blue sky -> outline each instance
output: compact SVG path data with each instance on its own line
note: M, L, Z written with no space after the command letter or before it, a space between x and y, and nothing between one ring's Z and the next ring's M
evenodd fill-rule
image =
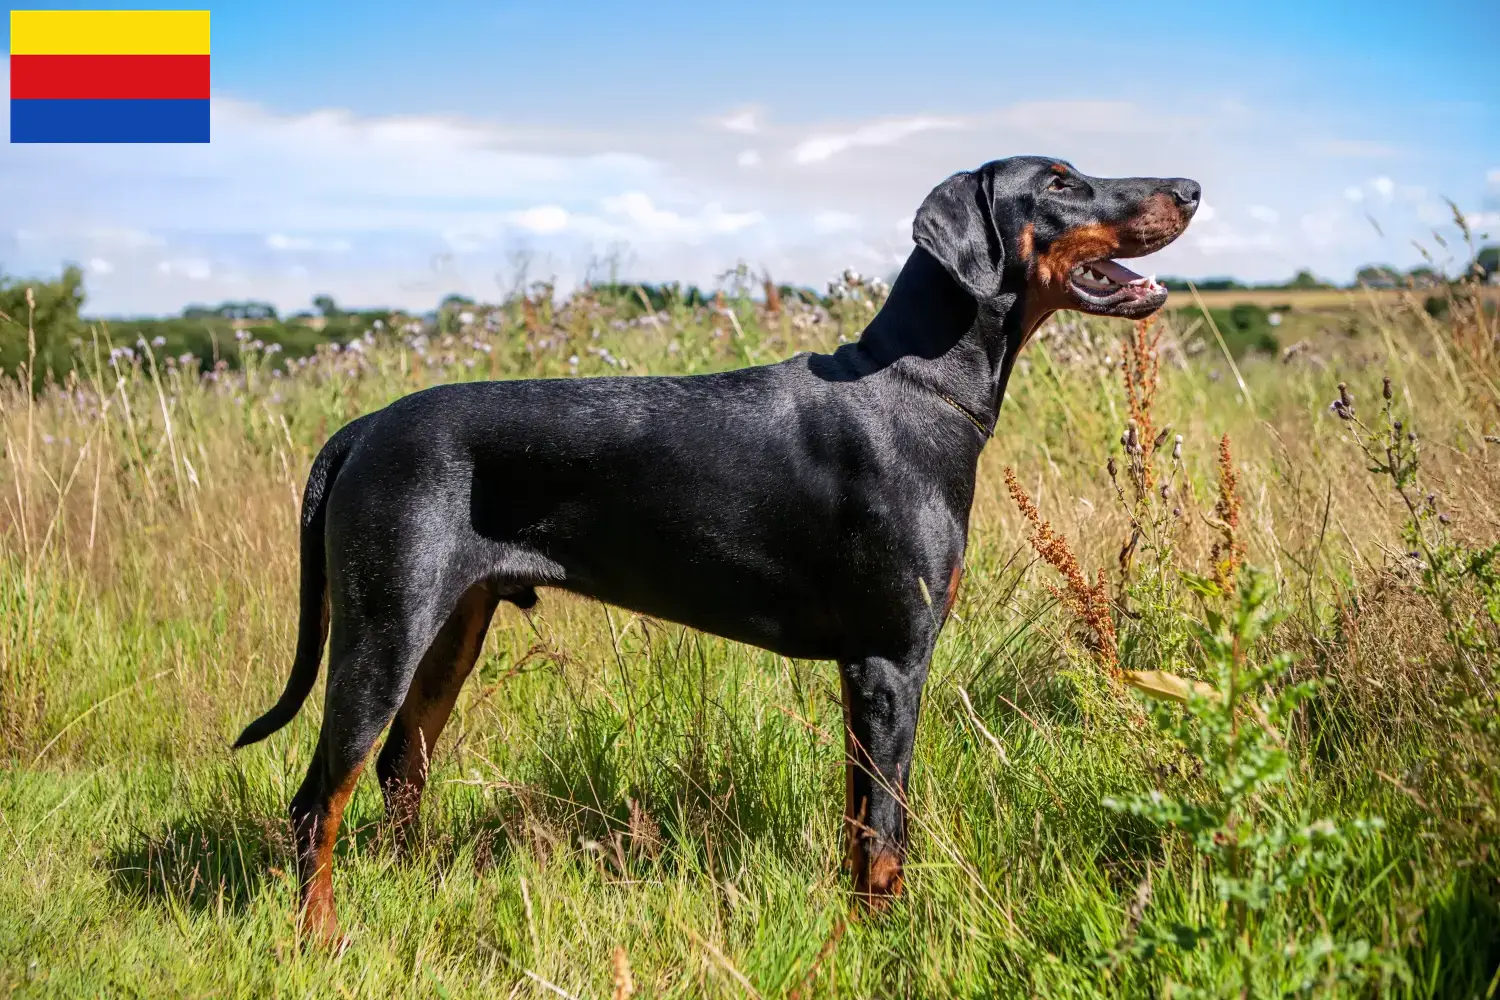
M613 269L627 277L708 282L741 259L784 280L820 284L843 266L887 274L910 251L909 216L928 189L948 174L1003 155L1043 152L1098 174L1190 175L1204 183L1206 208L1185 237L1149 264L1158 273L1280 278L1303 266L1343 281L1363 262L1418 263L1420 242L1442 262L1459 259L1447 197L1481 230L1500 236L1500 112L1493 67L1500 14L1493 5L1323 4L1194 5L804 4L292 3L263 1L213 5L214 141L208 147L8 146L0 157L0 269L43 274L72 259L85 265L92 313L173 311L186 303L255 296L293 309L322 291L350 304L428 306L450 290L495 297L521 273L569 284ZM130 6L50 1L44 7Z

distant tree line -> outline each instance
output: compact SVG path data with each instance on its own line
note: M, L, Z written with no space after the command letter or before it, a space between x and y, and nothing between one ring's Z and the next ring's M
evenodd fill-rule
M57 380L98 351L101 361L107 361L109 350L126 348L137 352L144 341L160 359L195 360L202 369L210 369L221 360L234 368L240 365L243 344L256 342L269 348L275 366L285 358L310 355L325 341L346 341L363 333L376 320L389 321L392 310L342 311L328 295L315 299L316 311L280 317L273 304L253 301L187 306L178 316L89 321L81 316L85 298L82 270L69 264L56 279L36 280L0 275L0 372L15 378L35 346L34 382L39 385L49 377ZM32 292L32 306L27 305L27 289Z
M1432 266L1423 264L1404 271L1387 265L1371 264L1358 269L1352 282L1346 287L1397 288L1437 288L1450 280ZM1210 277L1190 282L1200 291L1261 290L1276 290L1295 291L1339 288L1337 284L1320 279L1312 271L1304 269L1285 282L1245 283L1230 277ZM1474 277L1492 283L1500 277L1500 246L1487 246L1478 251L1462 278ZM1185 291L1189 290L1189 280L1177 277L1166 277L1159 280L1170 290Z
M102 351L147 343L159 357L192 358L205 370L220 362L238 367L243 341L272 346L276 360L313 354L320 344L359 337L377 321L388 323L399 314L392 310L344 310L328 294L314 297L312 310L281 317L273 304L251 300L187 306L178 316L94 321L81 317L85 296L82 270L69 264L57 278L40 281L0 275L0 371L14 377L28 357L28 317L34 331L37 383L49 376L59 379L99 344ZM616 315L627 318L680 308L697 309L717 305L724 293L675 282L656 284L611 281L589 285L590 295ZM1256 305L1208 310L1233 353L1275 349L1272 313ZM1403 272L1383 265L1369 265L1356 272L1354 286L1432 288L1448 280L1426 264ZM1201 292L1254 289L1295 291L1337 287L1304 269L1284 283L1248 284L1229 278L1209 278L1193 283ZM768 302L831 306L834 299L809 287L775 284L766 279L762 290ZM461 314L476 303L471 299L453 294L427 316L442 333L458 329ZM1500 284L1500 245L1481 248L1464 276ZM748 272L740 268L730 298L749 295ZM1188 280L1170 277L1161 280L1171 290L1188 290ZM540 283L528 294L551 296L552 286ZM32 289L33 307L26 303L26 289Z
M1338 286L1318 278L1310 270L1300 270L1289 281L1264 283L1244 283L1229 277L1212 277L1191 281L1191 285L1200 291L1259 290L1301 290L1330 289ZM1171 291L1188 291L1190 286L1189 279L1168 276L1161 279L1161 283Z

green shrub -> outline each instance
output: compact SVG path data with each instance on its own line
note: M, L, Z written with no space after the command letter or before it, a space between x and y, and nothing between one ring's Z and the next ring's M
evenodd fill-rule
M16 378L30 355L34 339L35 361L32 371L33 388L39 387L49 374L57 378L73 367L74 344L87 336L87 327L78 314L84 301L83 278L80 268L69 265L58 279L50 281L0 277L0 372ZM28 288L32 299L28 304Z
M1209 308L1208 312L1232 356L1239 359L1253 353L1275 354L1281 347L1270 324L1268 310L1252 303L1240 303L1228 308ZM1188 326L1203 318L1203 311L1194 305L1181 310L1181 317ZM1206 337L1212 338L1205 321L1200 332Z
M1202 981L1170 990L1171 996L1281 995L1366 987L1381 971L1404 974L1399 958L1374 952L1369 941L1346 929L1328 891L1352 869L1349 841L1376 836L1384 824L1377 818L1336 819L1306 814L1287 787L1293 772L1293 755L1286 736L1297 707L1313 693L1314 684L1288 682L1292 659L1285 653L1257 656L1257 648L1283 616L1273 608L1274 586L1264 574L1246 570L1227 608L1212 607L1229 596L1210 580L1189 581L1208 599L1203 624L1189 623L1197 645L1198 670L1211 679L1159 697L1152 717L1203 777L1188 790L1153 789L1103 801L1108 809L1146 819L1189 850L1207 873L1217 903L1190 925L1177 918L1159 922L1143 902L1134 929L1102 962L1109 967L1127 955L1147 960L1164 948L1203 956ZM1303 916L1288 917L1283 904L1291 893L1305 894L1324 917L1320 927L1297 926Z

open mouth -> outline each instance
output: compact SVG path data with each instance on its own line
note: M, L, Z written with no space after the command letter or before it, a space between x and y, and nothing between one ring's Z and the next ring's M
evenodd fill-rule
M1078 265L1068 275L1067 288L1081 310L1098 315L1138 318L1158 310L1168 298L1168 290L1156 280L1154 275L1142 276L1113 260L1100 259Z

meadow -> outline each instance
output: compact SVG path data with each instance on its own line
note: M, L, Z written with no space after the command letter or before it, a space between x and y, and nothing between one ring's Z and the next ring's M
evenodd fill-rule
M858 911L841 870L842 736L835 666L795 661L550 591L530 614L504 605L434 758L419 844L404 858L390 844L372 776L359 786L345 822L335 879L347 943L333 953L298 942L287 805L312 753L322 696L268 743L231 754L228 742L281 691L295 642L297 505L311 456L343 422L420 387L458 379L694 372L766 362L858 337L883 288L847 275L825 306L752 298L741 285L710 305L668 299L659 310L585 291L555 303L547 287L457 312L444 327L398 317L291 364L242 337L238 368L173 358L92 327L78 369L34 394L9 381L0 402L0 993L22 996L995 997L1492 997L1500 980L1500 655L1500 323L1472 288L1450 285L1441 319L1411 293L1356 297L1287 315L1279 353L1234 356L1213 323L1170 312L1148 327L1058 315L1025 351L982 464L963 587L932 664L912 776L914 835L905 895L883 915Z

